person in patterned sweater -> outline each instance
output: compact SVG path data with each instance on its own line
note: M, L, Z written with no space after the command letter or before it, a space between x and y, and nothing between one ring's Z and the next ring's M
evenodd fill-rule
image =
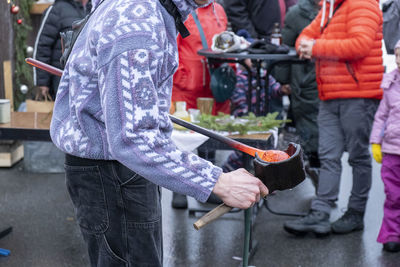
M229 206L245 209L260 200L260 196L268 194L268 190L263 183L245 170L241 169L225 174L221 169L193 154L179 151L171 139L172 124L169 118L173 75L178 65L176 19L163 6L174 5L183 20L197 7L208 4L209 0L172 0L168 1L140 0L104 0L92 2L96 8L80 34L67 61L57 94L50 130L51 137L56 146L66 153L66 184L76 211L77 219L87 246L92 266L162 266L161 186L178 193L189 195L202 202L206 202L212 191Z

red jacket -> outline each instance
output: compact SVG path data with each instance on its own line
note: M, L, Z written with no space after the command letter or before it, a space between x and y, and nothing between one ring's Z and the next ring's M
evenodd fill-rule
M185 101L187 104L187 108L197 108L196 99L199 97L213 97L210 88L210 77L208 68L206 58L197 54L197 51L203 48L199 31L191 14L185 23L185 25L190 32L190 35L184 39L179 34L177 40L179 55L179 66L173 78L173 84L172 101ZM205 7L196 9L197 14L207 40L208 46L211 47L213 36L225 30L227 26L227 18L222 6L214 2L215 9L212 4ZM229 101L222 103L214 103L213 114L220 112L230 113Z
M328 25L321 34L321 29L320 25L322 16L322 9L312 23L306 27L298 38L296 44L297 49L302 38L316 40L312 50L312 55L316 60L316 71L319 94L321 100L325 100L341 98L371 98L382 99L382 90L380 86L384 70L382 56L382 26L383 20L381 11L379 7L378 0L335 0L334 7L343 2L331 19ZM327 22L329 11L329 1L326 2L326 13L324 24Z

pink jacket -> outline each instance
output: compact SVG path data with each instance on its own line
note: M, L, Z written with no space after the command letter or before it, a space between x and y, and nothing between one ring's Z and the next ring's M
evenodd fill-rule
M396 70L384 75L381 85L384 91L383 98L376 113L374 122L370 138L370 143L382 144L382 152L392 154L400 155L400 72L398 68Z

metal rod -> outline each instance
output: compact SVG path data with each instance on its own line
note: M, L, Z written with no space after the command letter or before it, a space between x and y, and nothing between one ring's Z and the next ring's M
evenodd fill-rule
M62 70L45 63L42 62L32 58L27 58L25 59L26 63L27 63L33 66L44 70L54 75L62 77L63 71Z
M226 144L231 147L254 157L256 153L259 153L260 157L261 157L264 151L244 144L231 138L226 137L204 128L199 126L180 119L172 115L169 115L171 121L177 124L186 128L202 134Z
M249 256L250 242L250 228L251 212L251 208L249 208L245 210L245 233L244 241L243 262L243 267L247 267L248 265Z

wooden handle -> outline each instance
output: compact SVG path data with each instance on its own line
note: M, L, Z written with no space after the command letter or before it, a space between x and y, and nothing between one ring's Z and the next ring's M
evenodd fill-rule
M215 220L226 213L232 210L232 207L230 207L226 205L224 203L220 205L207 213L203 216L197 221L193 224L195 229L198 230L200 229L209 223Z

